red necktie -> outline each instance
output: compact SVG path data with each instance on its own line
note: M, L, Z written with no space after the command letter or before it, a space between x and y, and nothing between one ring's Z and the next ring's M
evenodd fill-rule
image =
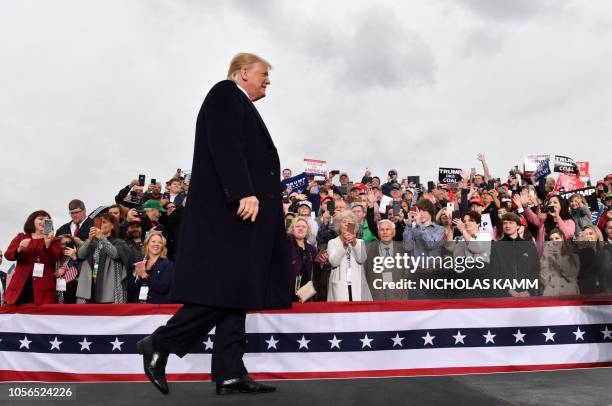
M73 236L77 236L77 234L80 228L80 224L76 224L75 230L74 231Z

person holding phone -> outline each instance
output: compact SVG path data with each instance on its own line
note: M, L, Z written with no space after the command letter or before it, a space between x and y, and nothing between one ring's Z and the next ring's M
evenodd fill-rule
M372 301L372 296L365 275L364 264L367 257L364 241L356 238L356 228L358 220L357 216L350 210L346 210L334 215L334 223L338 236L328 242L327 250L331 271L328 284L327 301Z
M408 217L405 221L406 225L403 236L403 241L404 247L408 253L416 257L418 256L434 258L441 256L445 235L445 231L443 227L433 222L435 210L435 206L430 200L422 198L415 205L415 212L409 212ZM434 279L438 276L443 277L439 270L432 266L425 264L414 270L411 277L420 286L419 279ZM411 296L414 299L419 298L423 299L444 297L446 292L440 291L415 289ZM430 261L430 263L435 263L435 261Z
M118 204L128 208L136 208L140 206L146 199L144 198L144 179L134 179L126 186L119 191L115 197L115 202ZM142 187L140 183L143 183Z
M18 234L11 242L4 255L10 261L16 261L16 266L5 292L5 303L18 305L26 303L45 304L51 304L56 303L56 284L54 272L54 265L61 253L60 239L53 236L53 228L49 226L51 219L50 215L44 210L38 210L29 215L24 225L23 232ZM45 221L47 225L47 233L45 233Z
M81 244L77 238L69 234L59 235L62 252L58 260L55 264L56 290L57 302L61 304L76 304L76 295L78 271L78 266L77 249Z
M119 226L117 219L109 213L102 213L96 217L88 238L77 250L78 259L82 261L76 293L78 303L126 303L127 275L127 269L131 252L124 240L118 238Z
M459 272L455 272L450 275L465 278L472 281L486 277L487 273L487 269L490 262L492 236L489 232L481 230L481 214L475 211L470 211L461 218L452 220L454 226L460 234L452 243L446 242L445 246L451 249L454 257L472 258L476 262L484 264L482 268L474 268ZM454 292L463 297L477 297L481 296L480 290L467 290L460 292Z
M513 195L513 201L517 208L519 214L525 214L527 221L537 227L538 231L536 239L536 246L540 255L543 251L543 245L547 234L549 235L552 230L556 228L562 231L567 239L572 239L575 233L575 224L568 210L568 205L566 200L557 195L550 196L540 207L540 213L536 215L530 206L530 198L524 193Z

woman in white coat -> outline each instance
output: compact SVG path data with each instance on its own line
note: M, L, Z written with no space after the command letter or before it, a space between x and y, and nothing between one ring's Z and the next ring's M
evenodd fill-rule
M332 269L330 274L327 301L372 301L372 296L365 278L365 273L363 265L367 256L364 241L355 237L358 218L352 211L347 210L334 215L334 222L338 236L328 242L327 252Z

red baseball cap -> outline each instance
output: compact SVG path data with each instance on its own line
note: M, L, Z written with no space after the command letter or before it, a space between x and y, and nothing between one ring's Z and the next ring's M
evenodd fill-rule
M362 183L355 183L352 188L351 190L356 189L364 191L368 188Z
M477 204L484 207L485 205L484 200L480 198L473 198L469 200L469 204Z

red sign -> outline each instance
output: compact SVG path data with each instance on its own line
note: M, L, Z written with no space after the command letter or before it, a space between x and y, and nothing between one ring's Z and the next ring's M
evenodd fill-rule
M581 179L584 178L590 178L590 166L588 161L576 161L576 164L579 170L579 175Z
M563 189L565 192L583 188L587 185L575 175L567 174L564 173L559 175L555 184L554 191L559 191Z

